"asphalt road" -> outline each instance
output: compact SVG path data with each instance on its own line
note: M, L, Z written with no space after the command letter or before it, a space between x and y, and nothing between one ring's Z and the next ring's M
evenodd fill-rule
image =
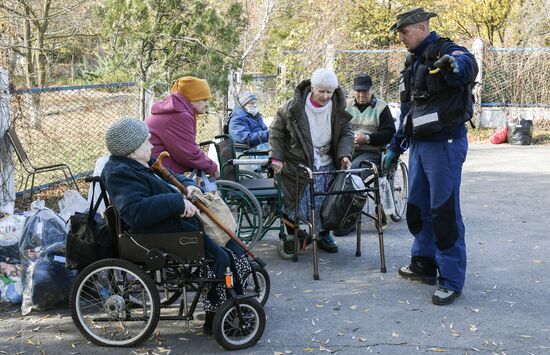
M466 284L462 296L451 306L436 306L431 303L431 295L435 287L405 280L397 276L397 269L408 262L412 237L408 234L405 222L391 223L385 232L388 273L380 274L377 237L372 222L363 223L363 255L355 258L355 236L336 238L341 250L336 254L327 254L321 251L320 280L314 282L310 248L296 262L280 260L276 252L276 234L270 235L258 244L255 250L268 264L272 285L270 298L265 309L268 316L266 330L260 342L253 348L236 352L240 354L357 353L401 354L435 352L455 354L550 354L550 225L550 147L527 147L476 145L470 147L464 170L461 195L468 251L468 264ZM88 343L77 331L67 309L35 311L23 318L15 307L0 312L0 354L91 354L107 352L111 354L209 354L223 351L212 338L201 334L201 321L196 321L189 329L181 322L164 322L159 324L154 336L140 347L117 349L97 347Z

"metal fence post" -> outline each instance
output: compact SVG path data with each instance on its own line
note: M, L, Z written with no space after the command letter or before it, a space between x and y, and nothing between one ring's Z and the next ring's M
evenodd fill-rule
M480 38L476 38L473 42L472 47L472 52L476 60L479 70L475 80L476 84L473 89L474 99L475 97L474 109L474 113L473 120L477 128L479 128L481 123L481 112L482 108L481 105L483 82L483 65L484 43Z
M334 65L336 57L336 51L334 45L330 44L329 43L326 47L325 56L325 68L327 69L334 70Z
M242 69L240 70L230 70L228 76L228 80L227 103L227 108L233 108L235 105L235 98L237 97L242 81ZM225 115L225 112L221 113Z
M9 76L6 68L0 68L0 151L2 152L0 160L0 175L2 179L2 183L0 187L0 211L6 213L13 214L14 210L15 192L15 169L13 163L12 155L9 142L7 141L5 133L11 124L10 115L10 108Z

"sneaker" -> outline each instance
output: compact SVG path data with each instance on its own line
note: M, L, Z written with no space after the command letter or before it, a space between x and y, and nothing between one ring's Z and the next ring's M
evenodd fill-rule
M440 286L434 293L432 297L432 302L436 305L448 305L453 303L455 299L459 297L461 293L461 292L449 290Z
M328 235L323 237L319 240L317 244L319 248L329 253L335 253L339 250L334 240L330 234Z
M436 275L427 274L423 274L417 273L412 270L411 269L411 265L406 265L408 266L402 266L399 270L398 272L400 276L407 278L411 280L420 281L426 284L433 285L435 285L437 280Z
M356 225L354 225L346 229L336 230L332 232L333 235L338 237L341 236L345 236L356 231Z

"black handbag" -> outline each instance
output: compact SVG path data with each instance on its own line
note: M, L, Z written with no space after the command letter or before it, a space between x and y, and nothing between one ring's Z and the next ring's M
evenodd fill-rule
M69 218L70 228L67 236L66 251L66 267L70 269L76 269L81 270L88 265L96 261L106 258L117 256L117 245L112 232L103 220L98 221L95 217L100 204L103 200L108 207L108 202L105 192L101 188L101 193L95 205L93 204L94 198L94 194L92 191L92 197L90 203L90 207L87 213L76 213ZM92 190L93 192L96 182L94 180Z
M346 229L356 224L357 220L360 216L368 197L364 185L359 177L350 173L339 173L330 185L329 192L347 192L347 193L327 195L324 199L321 209L321 222L324 230L341 230ZM354 193L351 191L358 191Z

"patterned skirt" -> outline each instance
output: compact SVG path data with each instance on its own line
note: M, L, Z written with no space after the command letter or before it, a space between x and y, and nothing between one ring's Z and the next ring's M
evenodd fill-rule
M311 222L310 194L309 187L309 181L299 203L299 215ZM314 190L316 192L324 192L328 191L330 182L332 178L332 174L321 174L313 176ZM316 217L316 228L318 233L323 232L320 217L321 208L325 196L315 196L314 201ZM334 170L334 163L327 164L329 165L322 166L318 169L312 168L313 172L325 172ZM285 214L292 220L295 220L295 211L293 207L290 211L285 210Z

